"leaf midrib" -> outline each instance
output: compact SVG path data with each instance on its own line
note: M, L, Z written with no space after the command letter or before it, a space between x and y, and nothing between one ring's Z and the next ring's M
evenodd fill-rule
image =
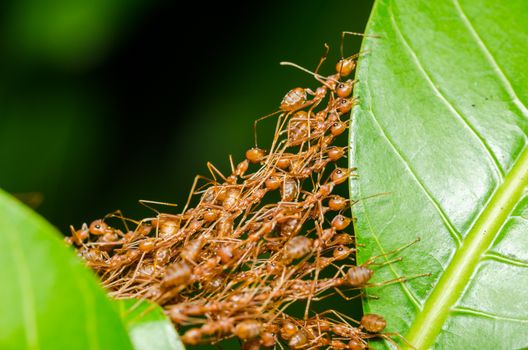
M528 184L528 147L524 147L509 173L502 179L502 184L497 187L471 228L466 237L461 247L457 250L450 263L431 292L422 309L417 315L405 338L417 349L428 349L433 345L445 322L453 310L454 305L462 294L482 258L481 256L489 247L521 197ZM499 65L466 15L457 0L452 0L461 20L464 24L480 49L521 115L528 116L528 109L519 98L510 82ZM485 140L480 140L486 146ZM497 166L497 159L493 160ZM369 26L373 23L369 20Z
M433 345L451 311L453 306L460 297L480 262L481 256L488 248L518 201L521 197L524 189L528 184L528 148L525 147L509 174L505 177L503 182L496 190L468 233L461 247L457 250L450 263L431 292L423 308L417 315L405 338L418 349L427 349ZM463 11L457 0L452 0L462 21L489 62L518 109L523 115L527 108L520 101L509 81L504 74Z
M467 235L462 245L454 255L449 265L433 289L422 310L417 315L405 338L417 349L427 349L431 347L450 313L452 307L460 297L477 267L482 255L492 242L507 219L524 192L524 188L528 185L528 148L525 147L514 166L503 182L497 189Z

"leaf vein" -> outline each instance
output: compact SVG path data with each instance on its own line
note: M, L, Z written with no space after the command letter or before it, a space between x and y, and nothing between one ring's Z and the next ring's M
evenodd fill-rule
M521 323L528 323L528 319L515 318L511 317L497 315L492 313L480 310L464 307L455 307L451 310L454 312L462 314L468 314L473 316L477 316L487 318L504 321L509 321Z
M528 118L528 109L518 96L510 81L507 77L495 58L490 51L474 27L462 8L458 0L453 0L453 3L459 16L464 24L479 47L497 75L502 82L507 92L511 97L513 102L522 114L523 116Z
M385 254L387 253L383 247L380 241L378 236L373 228L373 226L370 221L369 216L366 209L366 203L363 205L364 209L365 217L368 223L369 229L374 240L375 240L376 244L380 250L381 254ZM399 284L408 298L414 305L418 310L422 310L422 305L404 282L402 280ZM396 278L402 277L393 267L390 263L389 267L392 272ZM361 188L359 191L361 192Z
M508 264L520 267L528 268L528 262L522 260L516 259L494 252L488 252L483 256L483 260L488 259L486 260L491 260Z
M370 108L368 111L379 130L381 135L401 161L404 165L406 169L415 181L431 203L434 206L440 217L456 244L457 248L461 246L462 242L462 237L460 233L455 229L453 224L451 223L446 214L440 206L440 205L433 197L422 181L417 175L410 165L410 163L397 148L393 142L389 137L386 132L382 127L376 117L373 111Z
M499 180L503 180L504 176L504 172L496 156L484 138L472 124L468 120L455 106L452 102L447 99L447 98L437 86L433 80L432 76L427 71L422 64L415 51L404 36L395 18L394 13L390 11L391 22L396 33L405 48L410 54L412 60L427 83L433 92L435 97L439 99L456 118L460 121L479 143L492 164Z

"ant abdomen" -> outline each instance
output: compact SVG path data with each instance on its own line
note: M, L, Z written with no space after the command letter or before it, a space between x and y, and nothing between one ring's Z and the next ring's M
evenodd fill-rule
M165 275L162 281L162 285L166 287L179 286L184 286L190 283L192 271L190 266L186 262L182 261L180 262L176 262L172 264L168 267Z
M282 185L280 189L281 191L281 196L283 201L288 202L292 201L298 196L299 190L297 183L294 179L290 178L285 178Z
M285 237L289 237L293 236L297 233L299 226L300 220L296 217L292 217L291 218L287 218L287 219L282 221L280 225L280 234Z
M226 237L230 236L233 230L233 223L229 218L225 218L218 221L217 220L216 225L215 227L216 231L216 235L219 237Z
M335 195L328 200L328 206L331 210L336 211L340 211L344 209L347 205L348 204L348 200L343 197L336 195Z
M290 166L291 162L291 160L286 156L284 155L278 159L275 165L279 168L285 170L283 169L287 169Z
M255 147L250 149L246 151L246 157L248 161L255 164L261 162L266 154L267 153L263 150Z
M349 347L346 349L351 350L363 350L367 349L367 345L366 342L361 339L352 339L348 342L347 346Z
M330 348L334 350L344 350L348 348L347 344L339 340L331 340L330 344Z
M203 338L200 329L194 328L192 328L185 332L182 337L182 341L186 344L191 345L197 345L201 343Z
M213 291L219 288L223 285L225 278L225 276L221 275L217 275L213 277L212 277L206 281L205 286L205 288L211 291Z
M170 260L171 256L170 252L168 249L160 248L155 252L154 257L155 263L162 266L167 264Z
M293 260L301 258L310 253L313 244L313 240L307 237L303 236L295 236L285 244L284 251L284 257L289 260Z
M306 334L303 330L298 330L289 340L288 344L290 348L295 349L299 349L305 346L308 341L308 338Z
M298 327L292 322L288 320L284 320L280 329L280 334L282 339L286 340L290 340L298 331Z
M278 175L274 174L273 174L265 181L265 185L268 190L276 190L280 188L282 184L282 180L281 179Z
M228 264L232 263L236 256L237 255L235 246L229 245L223 245L218 248L216 253L220 258L222 263L224 264Z
M349 58L345 58L338 61L336 65L336 70L340 77L345 77L349 75L350 75L355 68L356 65L354 60Z
M216 210L210 208L206 208L204 214L203 213L203 218L205 222L212 222L216 221L219 216L219 212Z
M366 267L362 266L351 266L348 270L346 274L346 280L349 285L353 287L360 287L365 285L370 279L374 275L374 271Z
M241 339L245 340L257 337L261 333L262 323L256 320L246 320L237 324L234 329L234 334Z
M229 210L235 207L240 197L240 192L241 191L236 188L232 188L227 191L225 199L223 201L223 207L227 210Z
M264 331L266 332L262 332L260 336L260 344L265 347L268 348L274 347L276 345L277 341L276 337L276 333L269 331Z
M302 88L298 87L289 91L284 97L280 105L280 109L284 111L293 111L299 108L306 102L307 98L306 90Z
M386 325L386 320L381 316L377 314L367 314L362 317L360 324L365 330L372 333L377 333L381 332L385 329Z

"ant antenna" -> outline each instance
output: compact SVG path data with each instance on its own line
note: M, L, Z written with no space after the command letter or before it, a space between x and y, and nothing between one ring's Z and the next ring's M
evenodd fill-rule
M146 200L139 200L139 203L144 206L153 211L159 215L160 213L159 211L152 206L148 205L150 204L153 204L165 206L170 206L174 207L178 206L177 204L165 202L156 201Z
M307 73L314 76L315 78L329 88L331 88L329 87L324 79L330 80L335 82L338 83L338 81L332 78L327 78L317 73L311 71L307 69L292 62L284 61L283 61L279 63L281 64L279 65L286 66L291 66Z

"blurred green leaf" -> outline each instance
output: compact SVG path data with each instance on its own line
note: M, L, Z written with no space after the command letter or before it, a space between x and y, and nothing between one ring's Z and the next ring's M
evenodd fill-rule
M69 66L80 66L97 61L105 55L110 45L116 38L131 15L146 3L142 0L130 1L119 0L115 1L95 0L90 1L60 0L21 0L12 2L6 8L4 30L10 54L21 57L53 64Z
M364 300L366 311L382 314L388 319L389 331L398 331L418 349L508 349L525 348L528 343L528 301L525 288L528 284L527 195L528 175L528 76L525 63L528 56L528 5L527 1L457 0L427 2L416 0L381 0L376 3L366 33L380 36L365 39L357 77L359 81L356 92L360 102L353 114L351 165L358 168L359 179L352 182L352 198L357 199L380 193L390 194L359 202L354 208L358 243L365 245L359 252L359 263L402 246L420 236L423 240L399 253L403 260L377 270L376 282L423 273L432 275L368 290L381 298Z
M172 350L185 350L184 346L175 330L174 326L158 305L145 301L134 299L126 299L122 300L115 300L119 307L121 316L127 328L135 350Z
M2 251L0 255L0 278L4 283L0 291L0 349L131 349L130 341L119 316L92 274L79 261L60 239L57 231L47 222L4 192L0 190L0 241L2 245Z

